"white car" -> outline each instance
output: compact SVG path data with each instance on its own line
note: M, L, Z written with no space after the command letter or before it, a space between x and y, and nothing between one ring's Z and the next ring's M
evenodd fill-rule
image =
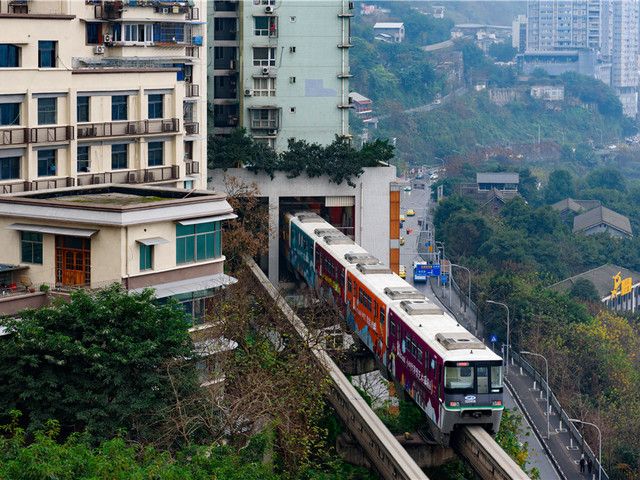
M436 180L440 177L438 175L434 173L434 175L433 173L430 177L431 180Z

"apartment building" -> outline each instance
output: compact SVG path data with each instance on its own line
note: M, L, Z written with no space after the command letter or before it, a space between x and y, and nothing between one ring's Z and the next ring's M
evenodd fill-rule
M268 143L277 150L285 150L289 138L302 138L308 141L328 144L338 136L348 136L349 78L350 19L353 15L353 3L346 0L233 0L216 1L209 4L209 52L209 102L213 117L212 133L224 135L241 126L247 129L254 139Z
M527 51L545 51L561 49L574 50L584 48L600 48L600 28L601 6L600 0L529 0L527 4L527 36L526 47Z
M0 0L0 166L0 193L6 193L109 183L154 184L184 188L206 188L206 102L204 98L206 81L206 21L206 2L202 0L177 1L161 0Z
M624 115L635 118L638 113L638 57L640 53L639 44L639 4L637 0L631 1L612 1L612 8L611 55L611 84L622 104Z

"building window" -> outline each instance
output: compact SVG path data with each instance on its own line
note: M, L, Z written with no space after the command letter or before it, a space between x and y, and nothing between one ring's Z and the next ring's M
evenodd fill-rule
M194 187L194 181L192 180L185 180L184 183L183 188L187 190L192 190Z
M38 64L39 68L56 68L56 51L57 41L38 41Z
M38 124L42 125L53 124L57 124L57 98L38 98Z
M211 222L195 225L176 225L176 260L177 264L182 264L197 261L201 261L213 258L219 258L221 255L221 222Z
M20 103L6 103L4 104L0 104L0 125L3 126L20 125Z
M253 66L275 66L276 59L276 48L266 47L254 47L253 50Z
M20 47L10 44L0 44L0 68L14 68L20 66Z
M90 122L90 97L83 96L77 98L77 122Z
M45 150L38 150L38 176L55 176L57 172L57 162L56 155L57 151L54 149L49 149Z
M148 96L148 119L156 119L163 118L163 103L164 95L160 94L152 94Z
M17 156L18 157L12 157L0 158L0 180L7 180L16 179L20 178L20 167L21 157Z
M259 17L254 17L254 34L257 36L264 36L275 37L277 34L277 17L271 16L261 16Z
M258 129L278 129L278 110L274 109L253 109L251 115L251 128Z
M184 144L184 155L185 161L191 161L193 160L194 142L192 141L185 141Z
M115 95L111 97L112 99L112 121L123 120L128 120L128 95Z
M102 44L103 42L102 27L102 23L90 22L86 22L86 43L92 45L98 44Z
M148 270L153 269L153 245L148 245L140 244L139 248L140 262L140 271Z
M77 172L90 172L90 147L87 145L81 145L77 147Z
M162 166L164 163L163 152L164 142L148 142L148 167L157 166Z
M128 168L128 144L116 144L111 146L111 168L115 170L116 169L124 169Z
M269 77L264 77L260 78L253 78L253 96L263 96L263 97L276 95L275 87L276 79Z
M21 263L43 264L43 238L41 233L29 232L21 232Z
M153 24L124 24L124 41L131 43L149 43L153 42Z

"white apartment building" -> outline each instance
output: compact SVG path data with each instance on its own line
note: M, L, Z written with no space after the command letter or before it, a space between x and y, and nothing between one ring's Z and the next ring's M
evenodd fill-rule
M348 110L351 106L348 97L350 31L353 3L346 0L232 0L221 1L215 0L209 6L209 53L209 101L213 116L212 133L225 135L242 125L255 139L266 142L277 150L285 150L289 138L298 138L323 144L331 143L336 135L349 136Z
M0 164L0 192L6 193L107 183L152 183L181 188L206 188L206 102L203 97L206 83L205 36L206 4L204 0L175 1L165 0L0 0Z
M638 113L638 56L640 52L639 47L639 4L637 0L630 1L612 1L611 60L611 85L616 92L622 104L624 115L631 117L636 117Z

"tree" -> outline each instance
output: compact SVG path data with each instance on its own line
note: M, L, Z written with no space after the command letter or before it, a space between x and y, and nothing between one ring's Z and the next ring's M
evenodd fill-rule
M601 188L613 190L620 192L625 192L627 188L626 181L624 177L619 170L608 168L600 168L589 173L586 179L587 185L591 188Z
M539 201L540 195L538 189L538 184L539 182L537 178L531 171L528 167L519 171L520 181L518 189L521 195L526 199L529 204L536 205Z
M136 439L148 439L151 434L149 425L159 420L156 415L172 403L175 389L187 393L197 387L195 367L185 370L177 384L171 385L166 374L167 365L175 359L193 358L193 346L188 334L184 312L175 305L160 305L154 302L152 291L128 294L119 284L93 293L83 290L71 292L69 301L57 303L50 307L24 311L19 319L1 319L0 323L7 331L0 354L0 412L18 409L25 414L24 422L29 430L42 428L49 419L59 420L64 434L85 430L94 438L110 438L123 428Z
M508 62L514 59L517 51L510 43L506 42L502 42L498 43L494 43L490 46L488 51L489 55L498 61L503 62Z
M572 176L567 170L555 170L550 174L548 182L544 192L546 204L551 204L563 199L574 196L575 194L575 189Z
M597 302L600 300L600 296L597 291L594 285L589 279L579 278L572 286L569 293L572 297L582 300L592 302Z

